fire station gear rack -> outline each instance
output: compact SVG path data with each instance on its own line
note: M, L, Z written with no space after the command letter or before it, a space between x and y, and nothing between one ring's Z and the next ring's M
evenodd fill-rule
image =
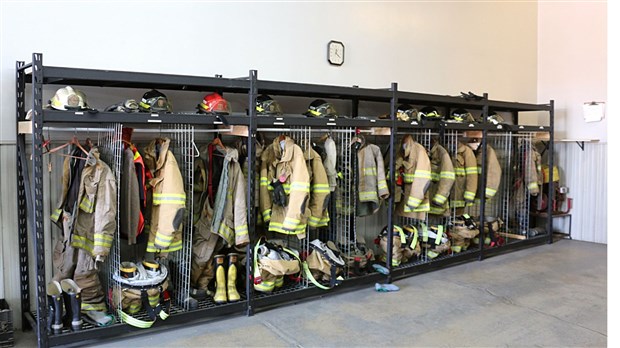
M401 131L425 135L439 134L452 156L455 142L471 131L479 131L483 155L478 191L478 197L483 199L486 175L486 144L490 141L494 145L502 144L502 152L514 156L513 150L517 139L531 141L533 132L548 134L548 154L553 154L554 101L547 104L527 104L489 100L486 93L480 100L399 91L396 83L385 89L358 88L259 80L255 70L251 70L247 78L233 79L44 66L41 53L34 53L30 63L16 61L16 89L18 220L21 284L21 308L24 329L36 329L39 347L78 344L107 337L119 337L179 327L208 320L219 316L244 313L250 315L258 310L295 301L299 299L335 293L376 282L391 281L416 274L529 246L552 242L552 218L546 220L546 233L513 241L498 247L486 247L481 232L478 247L470 251L441 256L434 259L420 259L395 268L391 266L392 238L388 238L386 265L390 272L387 276L377 273L345 279L337 288L326 291L305 282L303 286L276 291L272 294L255 294L251 281L252 267L251 248L247 248L245 292L240 302L220 305L209 303L192 311L177 305L167 320L158 322L148 330L140 329L118 322L108 327L88 328L75 332L64 330L62 334L52 335L47 332L46 266L45 249L44 206L42 151L44 126L66 127L70 130L78 124L89 126L113 124L126 124L132 127L151 127L155 125L183 124L188 126L218 128L223 120L203 115L182 113L159 114L141 113L129 115L118 112L84 112L44 110L43 85L70 86L94 86L110 88L137 88L247 94L247 115L234 114L226 117L227 124L247 127L248 174L247 183L248 228L251 234L256 228L254 185L255 142L257 128L287 128L296 132L310 132L314 129L332 129L347 132L375 128L389 129L389 153L386 157L389 189L392 194L395 188L394 171L396 135ZM290 115L257 117L254 105L258 94L307 98L308 102L316 98L340 99L351 102L351 118L309 118ZM484 117L481 124L453 124L419 125L395 120L396 106L402 103L425 106L431 104L446 115L452 107L480 111ZM363 118L359 114L359 101L389 104L390 119ZM549 114L549 126L518 126L519 112L543 111ZM507 127L485 123L489 109L512 113L514 125ZM388 231L394 226L394 196L390 194L386 210ZM26 121L26 84L31 84L33 119ZM504 214L515 214L507 211L510 197L508 186L502 188L507 194L495 203ZM355 229L356 217L345 223L338 216L337 228ZM480 200L479 226L485 226L485 199ZM509 171L512 157L504 157L502 170ZM547 194L552 198L553 182L551 178ZM553 156L548 156L548 166L553 168ZM27 149L26 134L31 132L30 143ZM551 203L547 209L547 216L552 216ZM30 131L23 131L22 126L30 127ZM34 279L29 278L33 266ZM34 293L35 297L31 309L31 297ZM336 217L332 210L329 216Z

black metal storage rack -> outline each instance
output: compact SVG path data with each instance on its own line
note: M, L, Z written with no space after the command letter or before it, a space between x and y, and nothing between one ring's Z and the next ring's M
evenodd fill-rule
M183 124L213 126L221 124L219 120L194 114L179 113L167 114L136 114L129 123L124 114L112 112L97 113L43 110L42 89L44 85L67 85L124 88L152 88L194 91L214 91L247 94L248 115L226 116L228 124L248 126L247 143L249 169L255 161L254 139L258 126L298 126L328 128L345 127L381 127L390 129L389 177L390 193L394 192L395 137L399 130L429 130L429 126L409 124L395 120L396 106L400 103L422 104L445 108L458 107L481 110L486 117L489 107L514 114L513 121L517 125L519 111L549 111L550 125L545 127L513 126L507 132L549 132L549 153L553 154L553 101L546 105L513 103L489 100L486 94L481 100L472 101L461 98L399 91L396 83L385 89L374 89L306 84L259 80L255 70L251 70L247 78L235 79L54 67L43 66L42 54L34 53L31 63L16 62L17 169L20 267L21 277L21 309L24 327L36 329L39 347L83 343L103 337L114 337L177 327L208 320L216 316L245 313L251 316L256 310L305 298L334 293L384 280L388 282L418 273L488 256L526 246L552 242L551 218L546 219L547 234L510 244L500 248L484 248L481 235L478 251L456 255L450 255L426 262L416 262L407 266L391 269L391 237L388 246L386 267L391 271L387 277L378 273L347 279L339 286L327 292L311 286L297 291L286 291L266 296L254 296L251 281L251 248L247 248L245 301L175 313L167 320L146 331L120 323L108 327L51 335L46 332L46 287L43 212L43 179L42 160L43 126L53 124L61 126L68 123L94 124L116 122L133 125L162 124ZM262 94L311 98L333 98L351 101L352 118L322 119L283 116L279 117L257 116L254 108L256 97ZM390 105L390 120L357 118L359 101L383 102ZM496 126L484 124L444 124L432 129L441 133L447 130L477 130L483 132L482 145L486 144L487 132L498 131ZM32 174L28 173L29 163L27 159L26 135L19 131L20 122L31 125ZM247 197L249 230L254 231L254 189L248 189ZM26 121L26 83L32 86L33 114L31 121ZM30 267L35 267L34 291L36 298L36 309L30 306L31 288ZM387 206L388 231L392 229L394 200L391 194ZM255 172L248 170L247 187L254 188ZM33 244L35 260L29 260L29 243ZM480 220L484 222L484 198L482 201ZM550 180L548 195L553 193L553 180ZM553 168L553 156L549 155L549 167ZM483 160L482 178L486 173L486 166ZM551 217L551 204L547 214Z

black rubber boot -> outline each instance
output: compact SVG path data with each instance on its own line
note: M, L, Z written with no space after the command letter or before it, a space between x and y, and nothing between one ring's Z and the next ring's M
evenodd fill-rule
M50 333L57 334L61 334L63 327L63 315L64 303L63 299L62 290L60 283L56 281L52 281L47 285L48 313L48 329Z
M83 322L81 318L81 290L73 280L69 279L64 279L61 281L61 285L63 292L64 300L66 312L65 321L66 325L71 327L72 331L80 331Z

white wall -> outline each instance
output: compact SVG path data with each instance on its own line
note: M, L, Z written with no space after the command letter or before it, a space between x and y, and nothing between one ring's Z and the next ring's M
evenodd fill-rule
M556 136L561 139L598 139L602 142L607 142L607 118L600 122L592 123L584 123L582 108L583 102L598 101L607 102L607 2L583 2L540 2L538 12L538 102L545 102L551 99L555 100Z
M556 144L556 162L561 170L561 184L569 187L570 191L569 196L574 199L573 220L574 239L603 243L607 243L607 119L615 115L609 114L602 122L584 123L582 108L583 102L594 101L608 102L607 93L607 4L603 2L540 2L538 12L538 98L541 103L555 99L555 119L556 139L599 139L600 143L586 143L584 152L574 143Z
M503 2L481 3L296 3L122 2L100 1L80 2L20 1L2 4L1 51L2 95L0 140L14 140L11 122L14 118L14 68L16 60L30 61L32 52L41 52L46 65L213 76L218 73L228 77L247 76L249 69L257 69L262 79L386 88L393 82L398 82L401 89L458 96L459 91L488 92L492 98L536 102L536 4ZM346 61L342 67L331 67L326 60L326 45L332 39L343 41L346 46ZM76 24L71 23L67 18L76 18Z
M461 91L488 92L491 98L527 102L537 102L537 3L493 2L329 3L251 3L91 1L87 2L57 1L0 1L0 123L0 142L14 142L15 94L15 60L30 61L32 52L43 53L44 65L211 76L221 74L227 77L247 76L249 69L257 69L261 79L386 88L394 81L404 90L451 95L458 95ZM0 280L0 286L13 309L19 307L19 279L16 272L4 272ZM326 43L333 38L346 44L346 61L342 67L331 67L326 60ZM17 270L16 238L5 239L2 246L5 269ZM10 181L5 185L3 180L2 196L5 202L15 202L15 192ZM3 215L2 236L14 233L16 227ZM97 97L103 98L102 92L92 89L89 101L97 107L105 106ZM14 171L14 160L8 155L0 158L4 171ZM193 100L183 106L174 103L182 109L193 108L197 102ZM53 90L47 88L44 97L51 97ZM18 327L20 318L17 314L14 319ZM10 210L3 204L3 214ZM5 149L13 154L14 146Z

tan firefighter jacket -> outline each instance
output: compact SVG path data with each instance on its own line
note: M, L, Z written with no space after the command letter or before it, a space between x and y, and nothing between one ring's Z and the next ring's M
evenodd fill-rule
M310 179L303 152L299 146L295 144L293 140L287 136L281 136L274 139L273 143L265 148L261 156L260 189L260 211L263 218L264 224L268 225L268 230L280 233L297 235L299 239L305 238L306 224L302 222L306 213L310 192ZM282 206L273 201L272 196L275 186L281 184L285 192L286 205Z
M116 179L108 165L101 160L98 149L94 146L90 151L82 172L77 202L78 208L75 214L75 223L70 245L76 248L80 248L88 252L94 257L100 256L104 257L108 255L113 242L116 230L117 196L117 184Z
M184 188L184 181L174 154L169 150L170 138L157 138L150 142L143 152L144 164L152 174L152 178L147 181L152 194L150 208L150 224L149 239L147 245L147 252L165 253L182 250L182 229L186 200L186 194Z
M430 158L431 162L431 185L429 191L429 197L431 202L430 211L431 214L443 214L448 208L448 198L453 185L455 181L455 173L451 158L446 149L436 142L431 149L431 154Z
M542 164L542 157L539 152L532 148L528 151L528 155L526 155L526 168L524 168L525 173L524 174L525 182L530 194L536 196L540 191L540 187L543 183Z
M358 138L362 145L358 151L358 176L359 180L358 193L359 202L356 214L359 216L364 216L374 214L379 210L381 201L389 198L389 191L387 186L384 163L380 148L377 145L366 143L363 138L359 137Z
M487 166L485 194L486 199L490 199L495 196L499 187L501 180L502 171L495 150L489 145L487 145L487 160L486 162ZM477 168L479 176L482 172L482 149L480 146L476 152Z
M424 219L426 214L430 209L429 197L426 193L430 185L431 177L431 164L426 149L420 144L415 141L411 135L405 135L400 144L395 162L396 186L396 194L395 199L397 200L396 215L419 219ZM402 182L402 187L398 184Z
M311 148L305 151L305 155L307 167L310 178L310 193L308 206L309 208L309 214L307 217L307 224L312 228L323 227L327 226L330 221L326 204L326 199L330 194L330 188L326 171L320 156L314 149Z
M238 159L238 150L230 147L226 147L225 152L225 159L224 163L228 165L228 178L226 182L222 177L218 185L227 185L224 187L218 187L218 195L221 191L225 196L225 206L213 206L215 219L222 213L220 226L213 226L212 232L221 236L229 247L235 246L240 247L246 246L250 241L248 233L247 217L246 182L240 165Z
M478 182L478 169L475 155L472 149L464 144L459 142L457 146L457 151L456 156L453 157L453 165L455 173L455 182L452 190L450 203L452 207L460 208L465 207L466 203L473 203L476 195Z

